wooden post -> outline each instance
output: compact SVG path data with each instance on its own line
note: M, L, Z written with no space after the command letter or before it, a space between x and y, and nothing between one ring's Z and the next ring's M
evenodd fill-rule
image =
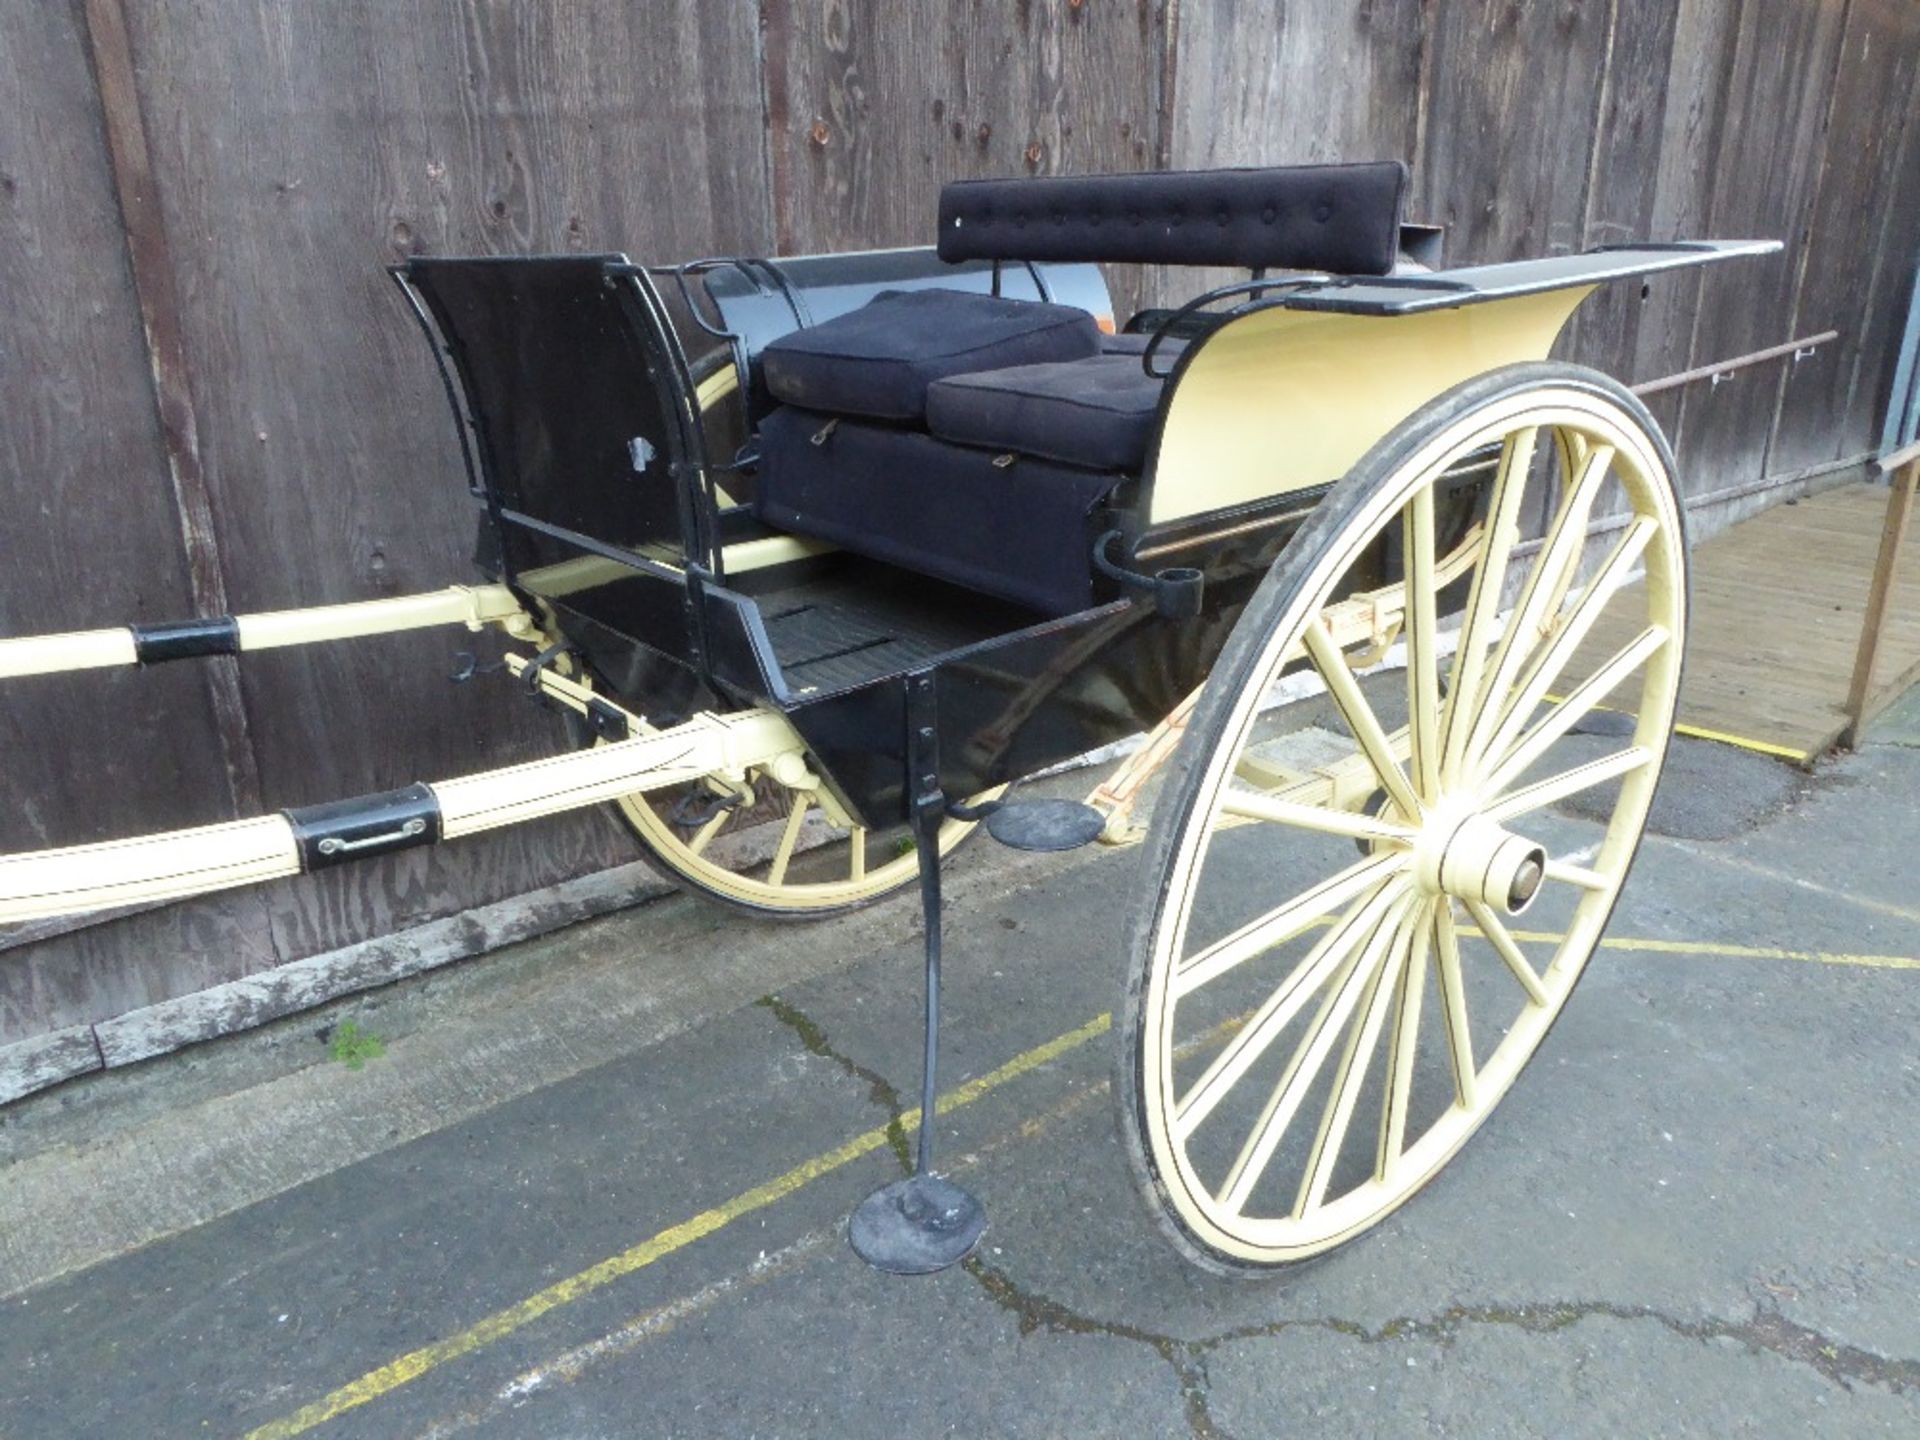
M1856 748L1865 725L1892 696L1893 687L1879 697L1873 693L1872 680L1882 631L1898 569L1899 559L1915 496L1916 487L1920 487L1920 442L1883 458L1879 463L1880 472L1891 474L1889 499L1878 555L1871 581L1846 707L1848 722L1839 742L1848 750Z
M83 11L105 134L125 232L133 284L145 332L156 402L182 534L191 595L197 615L215 618L229 611L208 486L203 468L191 378L173 267L139 95L124 0L85 0ZM202 672L208 685L233 811L245 815L261 808L261 786L236 666L231 659L209 661Z

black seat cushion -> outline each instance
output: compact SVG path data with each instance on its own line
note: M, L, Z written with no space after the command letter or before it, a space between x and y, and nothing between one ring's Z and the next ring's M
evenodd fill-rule
M769 344L763 353L763 369L769 391L776 399L816 411L912 422L923 417L928 384L947 375L1096 355L1101 337L1091 314L1073 307L937 289L882 293L867 305L823 323L798 330Z
M834 542L844 549L1006 599L1051 615L1069 614L1092 604L1093 514L1118 477L1025 457L1006 463L989 451L949 444L920 432L780 407L761 426L761 466L755 504L759 517L777 528Z
M1118 353L1061 363L1030 365L951 377L936 382L928 389L927 424L934 435L957 443L1047 458L1092 469L1139 473L1153 434L1164 381L1145 374L1139 354ZM1171 357L1155 356L1157 365L1171 365Z

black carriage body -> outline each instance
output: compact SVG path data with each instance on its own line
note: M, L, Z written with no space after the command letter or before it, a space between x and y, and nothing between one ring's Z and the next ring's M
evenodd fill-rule
M645 271L620 256L417 260L396 270L442 360L481 511L478 564L550 614L600 678L631 709L664 724L699 709L765 703L786 713L851 812L878 825L905 816L906 676L931 672L938 697L942 789L968 796L1152 726L1203 678L1242 604L1312 499L1296 496L1290 513L1194 554L1209 578L1200 614L1175 622L1105 578L1082 611L1055 616L850 557L839 562L801 561L728 577L727 544L768 538L744 507L728 505L695 400L699 380L732 363L747 370L746 404L756 404L758 352L784 332L851 310L877 292L933 283L985 293L997 283L990 264L952 266L927 249ZM1077 303L1103 319L1108 293L1091 265L1019 265L997 277L1006 295ZM847 589L816 574L839 563L868 591L896 591L900 633L872 633L873 606L855 612L813 598ZM688 315L708 301L741 347L715 346ZM1128 518L1104 509L1088 520L1087 551L1099 531Z

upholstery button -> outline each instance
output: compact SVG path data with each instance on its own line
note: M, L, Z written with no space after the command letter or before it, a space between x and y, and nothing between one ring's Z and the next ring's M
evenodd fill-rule
M1264 223L1270 225L1274 223L1277 215L1277 210L1270 205L1262 211L1262 219Z
M1331 205L1324 200L1315 205L1313 213L1315 220L1324 224L1330 217L1332 209Z
M1223 228L1227 227L1230 222L1229 212L1225 208L1221 208L1216 215L1216 220L1218 225Z

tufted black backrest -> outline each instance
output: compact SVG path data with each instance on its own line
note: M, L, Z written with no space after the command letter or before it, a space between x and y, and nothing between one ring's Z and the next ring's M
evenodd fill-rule
M1408 169L1397 162L953 182L942 188L939 209L939 255L950 263L972 259L1208 265L1314 270L1353 275L1385 275L1394 264Z

